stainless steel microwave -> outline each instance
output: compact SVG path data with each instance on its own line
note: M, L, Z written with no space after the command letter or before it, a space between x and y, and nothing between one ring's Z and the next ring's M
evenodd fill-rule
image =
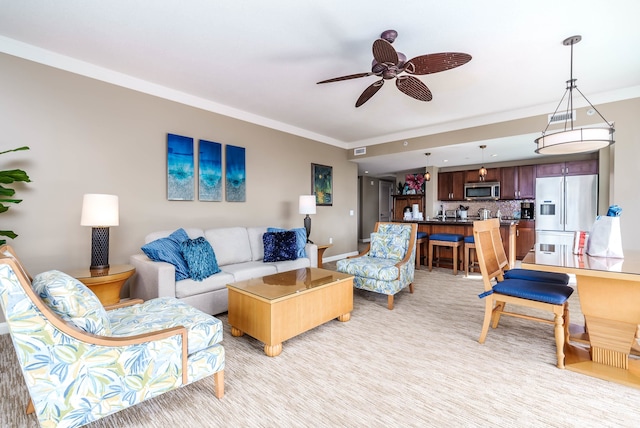
M464 188L464 198L467 200L498 200L500 197L500 182L479 182L477 183L465 183Z

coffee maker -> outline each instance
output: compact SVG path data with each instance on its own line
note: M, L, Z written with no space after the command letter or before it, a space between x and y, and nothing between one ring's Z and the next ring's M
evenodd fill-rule
M522 202L521 205L521 218L524 219L534 219L535 205L534 203L530 202Z

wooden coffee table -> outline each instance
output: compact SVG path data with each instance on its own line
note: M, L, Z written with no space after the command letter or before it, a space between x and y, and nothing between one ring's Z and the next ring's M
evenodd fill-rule
M264 353L274 358L282 352L282 342L336 318L342 322L349 321L353 307L353 276L333 271L315 268L304 268L227 285L229 306L228 315L232 335L237 337L247 334L264 343Z

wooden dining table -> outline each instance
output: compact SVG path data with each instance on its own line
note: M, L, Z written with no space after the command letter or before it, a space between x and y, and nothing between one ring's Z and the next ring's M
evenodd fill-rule
M640 388L640 347L636 344L640 322L640 250L624 250L624 258L607 258L573 254L571 246L537 243L522 261L522 268L545 271L566 273L575 275L581 312L584 316L584 324L571 324L570 335L565 341L565 367L570 370L634 387Z

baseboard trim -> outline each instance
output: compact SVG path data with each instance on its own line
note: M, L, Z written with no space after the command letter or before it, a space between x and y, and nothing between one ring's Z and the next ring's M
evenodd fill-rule
M350 256L358 255L359 254L356 250L356 252L351 252L332 256L323 258L323 263L326 262L331 262L346 258Z
M0 335L8 334L9 332L8 326L7 322L2 322L4 323L0 323Z

